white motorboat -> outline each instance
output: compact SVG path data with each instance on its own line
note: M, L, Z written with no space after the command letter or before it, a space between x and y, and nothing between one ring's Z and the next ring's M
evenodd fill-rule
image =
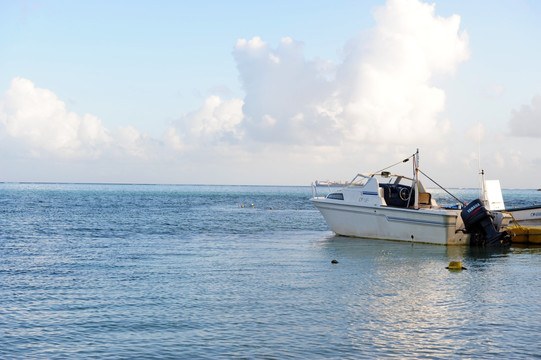
M347 186L324 197L317 196L315 188L311 201L322 214L330 228L338 235L356 237L449 245L466 245L471 244L493 246L506 246L509 242L509 236L503 231L509 222L510 216L500 212L493 215L485 208L480 200L476 200L464 207L460 204L453 208L439 206L419 180L419 151L399 163L413 160L413 177L394 175L384 169L374 174L358 174Z

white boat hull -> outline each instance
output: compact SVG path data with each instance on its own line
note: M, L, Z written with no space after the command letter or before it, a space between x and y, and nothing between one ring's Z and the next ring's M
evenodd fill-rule
M508 209L507 212L511 213L513 217L513 223L517 221L519 225L532 226L541 225L541 207L537 206L522 208L512 209Z
M312 202L322 214L330 227L337 235L391 240L448 245L469 245L469 235L457 230L457 220L461 225L460 210L434 209L408 209L383 206L376 207L372 206L363 206L355 204L339 203L332 200L313 198Z

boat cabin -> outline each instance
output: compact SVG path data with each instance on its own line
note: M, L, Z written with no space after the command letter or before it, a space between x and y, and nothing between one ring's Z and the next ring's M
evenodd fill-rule
M437 206L436 202L432 198L430 193L426 191L421 182L417 181L417 186L415 186L415 180L401 175L392 175L387 172L382 172L381 174L373 175L358 174L349 185L342 189L331 193L325 198L336 200L343 200L347 202L363 203L369 206L384 206L404 208L416 208L415 203L415 188L419 189L418 200L418 207L424 208Z

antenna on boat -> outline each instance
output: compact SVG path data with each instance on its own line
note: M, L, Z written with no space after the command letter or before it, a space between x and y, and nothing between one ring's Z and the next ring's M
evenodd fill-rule
M485 185L484 169L482 169L481 164L481 124L479 120L478 121L478 168L480 177L479 179L480 183L479 192L479 197L483 202L486 206L487 197Z
M487 190L485 184L485 178L484 169L480 169L480 183L481 181L480 190L480 197L484 205L487 206L488 200Z
M419 209L419 185L418 187L419 179L419 150L417 147L417 150L413 157L414 161L413 163L414 167L414 190L415 188L414 195L414 207L415 209Z

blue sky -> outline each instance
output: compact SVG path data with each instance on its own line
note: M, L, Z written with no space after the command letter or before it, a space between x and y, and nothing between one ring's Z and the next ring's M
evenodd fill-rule
M0 2L0 171L0 181L35 181L306 185L315 179L348 180L357 172L371 172L401 159L420 149L423 170L447 187L476 187L479 162L490 178L499 178L505 188L541 188L541 77L540 66L541 4L536 1L448 1L422 2L417 0L359 1L195 1L7 1Z

